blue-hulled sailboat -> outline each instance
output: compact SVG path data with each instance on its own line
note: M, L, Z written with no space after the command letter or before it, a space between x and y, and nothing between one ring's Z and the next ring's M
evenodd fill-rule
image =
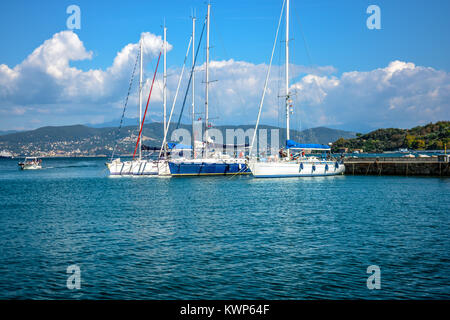
M219 152L214 152L212 149L214 144L208 138L208 134L206 130L205 135L205 141L200 142L202 150L201 156L197 158L193 149L192 158L188 159L185 158L173 159L169 161L169 168L172 176L196 176L219 175L226 175L249 174L250 172L246 164L246 159L243 157L238 158ZM210 14L210 4L208 4L206 22L207 31L206 46L206 79L205 83L206 87L205 94L205 128L209 128L208 120L208 98L209 72L208 68L209 64L209 52ZM194 99L193 101L193 113L194 111ZM194 140L194 150L196 143Z

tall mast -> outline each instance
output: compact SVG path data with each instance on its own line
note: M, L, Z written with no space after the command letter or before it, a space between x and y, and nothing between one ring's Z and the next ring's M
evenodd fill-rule
M285 45L286 61L285 70L286 80L285 78L286 84L285 82L286 90L286 139L289 140L290 138L290 106L289 85L289 12L290 8L289 7L290 2L291 1L287 0L286 5L286 38Z
M143 78L143 48L142 44L143 40L141 36L140 43L140 72L139 91L139 132L141 132L142 120L142 92L143 86L142 88ZM140 138L139 141L139 160L141 160L142 156L142 152L141 148L142 144L142 140Z
M192 50L192 142L193 150L194 152L195 142L194 132L195 112L195 76L194 72L195 64L195 25L196 19L195 14L193 14L192 23L192 44L193 42Z
M209 74L209 51L210 25L210 4L208 4L207 11L207 29L206 50L206 79L205 86L206 84L205 99L205 137L207 141L208 119L209 121L208 104L208 100Z
M166 108L167 102L167 94L166 85L167 81L166 68L166 55L167 51L166 40L167 29L165 26L165 21L164 23L164 41L163 45L164 51L163 49L164 55L164 61L163 82L163 108L164 128L164 133L166 132L167 128L167 124L166 120L167 114ZM165 145L164 147L164 153L165 157L167 155L167 151Z

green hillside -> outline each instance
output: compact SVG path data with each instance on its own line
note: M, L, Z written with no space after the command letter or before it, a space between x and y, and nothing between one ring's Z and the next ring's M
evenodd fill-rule
M417 150L440 150L444 149L444 144L450 145L450 121L439 121L441 122L431 123L424 126L419 126L409 129L399 129L393 128L383 129L379 129L366 134L357 134L356 138L349 139L339 138L333 145L333 151L336 151L340 148L348 148L350 151L356 149L363 149L364 152L373 152L394 151L400 148L405 148Z

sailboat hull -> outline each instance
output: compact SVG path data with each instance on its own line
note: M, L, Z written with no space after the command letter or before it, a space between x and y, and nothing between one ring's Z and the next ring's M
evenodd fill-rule
M285 162L250 162L249 167L254 177L259 178L291 177L304 177L325 176L329 176L343 174L345 171L345 165L339 162L327 161L310 162L308 161L301 162L287 161Z
M120 175L126 176L133 175L158 175L158 166L156 161L148 160L141 160L123 161L125 162L115 160L106 164L109 170L110 175L115 175L113 176Z
M196 160L173 161L169 161L169 166L172 176L196 176L219 175L223 175L250 174L250 171L246 164L244 159L221 160L209 159L194 159Z
M169 162L166 160L161 160L157 162L158 174L160 176L171 176L169 165Z

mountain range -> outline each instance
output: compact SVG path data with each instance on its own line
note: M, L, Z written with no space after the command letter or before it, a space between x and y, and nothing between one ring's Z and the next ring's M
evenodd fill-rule
M7 130L1 131L0 129L0 136L13 133L19 132L19 130Z
M133 153L138 134L136 125L122 127L119 133L118 127L101 127L97 128L84 125L73 125L69 126L51 126L43 127L33 130L0 135L0 150L7 150L16 155L67 156L83 156L110 155L117 143L116 154L128 154ZM355 137L357 133L322 127L318 127L301 131L291 130L291 139L305 143L316 143L327 144L342 138L347 139ZM144 125L142 137L143 143L149 146L159 147L163 139L163 124L159 122L155 122ZM262 125L259 129L267 129L268 142L271 138L271 129L279 129L280 147L284 144L280 141L285 141L285 129L272 126ZM245 131L255 127L248 125L242 126L217 126L213 128L222 131L224 138L227 129L241 129ZM191 125L182 125L179 127L190 131ZM169 131L169 138L174 128Z

